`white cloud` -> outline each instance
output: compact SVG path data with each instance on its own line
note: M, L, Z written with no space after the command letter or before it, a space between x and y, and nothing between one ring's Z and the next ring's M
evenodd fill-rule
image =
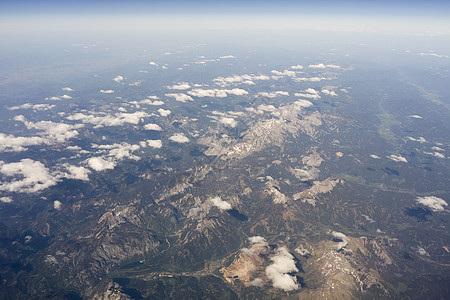
M224 98L228 96L228 94L237 95L246 95L249 93L248 92L242 89L236 88L232 89L193 89L187 93L195 97L213 97Z
M147 130L162 131L162 129L158 124L154 124L151 123L144 125L144 129Z
M446 158L446 156L441 153L440 153L436 151L434 152L424 152L425 154L434 156L438 158Z
M304 68L302 65L294 65L290 67L291 69L300 70Z
M325 64L321 63L319 64L315 64L317 65L312 64L308 66L308 68L319 69L323 69L327 68L338 69L340 68L340 66L331 64L323 65Z
M318 94L304 93L294 93L294 96L303 98L314 99L316 100L321 98L322 97Z
M415 200L419 203L428 207L433 211L444 211L444 206L448 206L447 202L443 199L433 196L428 196L424 197L419 197Z
M0 202L5 203L9 203L13 202L12 198L11 197L7 197L7 196L5 197L0 197Z
M441 148L436 146L434 146L430 149L437 151L443 151L445 150Z
M14 177L11 181L3 180L0 184L0 191L15 192L35 193L57 184L57 180L41 162L26 158L21 160L20 162L6 163L0 160L0 173L8 177Z
M92 157L87 160L89 166L96 171L101 171L109 169L114 169L115 165L115 163L111 161L108 161L100 157Z
M53 202L54 209L58 210L62 209L61 208L62 203L60 201L56 200Z
M153 61L152 61L148 63L150 64L148 65L157 66L157 63Z
M218 58L223 59L227 59L236 58L232 55L224 55L226 56L221 56Z
M235 119L228 117L221 117L219 120L219 122L223 123L224 125L228 127L235 128L237 125L237 123Z
M191 88L191 86L187 83L179 83L181 84L177 84L170 86L166 87L170 89L181 90L185 90Z
M90 172L89 170L81 166L67 165L65 165L66 169L67 169L68 173L65 174L64 177L69 179L73 179L87 181L89 180L88 176Z
M287 69L282 72L276 70L272 70L271 73L276 75L277 76L287 76L294 77L296 76L296 72L295 71L287 70Z
M404 163L408 162L407 159L399 155L390 155L386 157L394 161L399 162L406 162Z
M107 155L112 158L110 159L116 160L120 160L126 158L132 159L135 160L140 160L140 157L139 157L130 153L137 150L140 148L140 145L134 144L134 145L124 142L122 143L117 143L109 145L100 145L92 144L92 147L95 148L102 150L109 150L108 154Z
M332 233L333 237L342 241L338 242L336 250L339 251L346 247L348 244L348 239L346 235L342 233L333 231Z
M259 92L258 95L270 98L274 98L280 96L289 96L289 93L285 91L275 91L273 92Z
M243 74L245 75L234 75L227 77L218 77L212 80L215 82L215 83L223 87L227 86L231 84L242 84L240 83L246 84L253 85L254 81L261 80L270 80L270 77L265 75Z
M333 91L329 91L328 89L322 89L321 92L326 95L334 96L338 96L336 95L338 94Z
M410 118L421 119L423 119L423 117L419 115L409 115Z
M164 95L168 97L172 97L177 101L182 102L193 101L193 98L191 96L181 93L169 93Z
M46 97L45 100L60 101L61 99L62 98L55 96L51 96L53 97Z
M257 112L261 114L265 112L274 112L276 110L275 106L271 105L262 104L257 107Z
M61 89L64 91L69 91L67 92L75 91L71 88L69 87L65 87Z
M265 272L268 278L272 281L272 285L276 288L281 289L285 291L290 291L295 290L299 288L296 277L287 274L293 272L298 272L293 256L289 253L285 247L277 249L275 255L270 259L274 262L266 268Z
M123 76L119 75L112 80L114 81L118 83L119 83L125 78Z
M169 140L179 143L188 143L190 140L182 133L177 133L173 135L174 136L169 137Z
M112 89L108 90L100 90L100 93L109 94L115 93L114 92L114 90L110 90Z
M67 117L68 120L79 121L90 124L96 125L100 127L103 126L121 126L127 123L135 124L136 126L140 122L142 118L150 116L149 114L142 111L131 113L125 113L121 112L114 115L106 114L93 115L89 115L81 113L76 113L72 115Z
M298 82L308 81L311 82L318 82L323 80L327 80L326 79L325 77L308 77L310 78L304 77L298 77L293 79Z
M6 108L9 110L27 109L32 108L30 109L42 111L51 109L55 107L57 105L43 104L37 104L33 105L29 103L27 103L17 106L13 106Z
M264 237L260 236L251 236L253 237L249 237L248 240L249 240L251 244L264 243L266 243L266 239Z
M378 155L372 154L369 156L374 159L380 159L380 157Z
M209 199L209 200L213 205L217 207L221 210L230 210L232 207L230 203L221 199L221 197L217 196L215 197Z
M65 94L59 97L62 99L72 99L72 97L68 95Z
M149 99L144 99L146 100L142 100L138 102L135 103L139 103L144 104L155 106L160 106L165 104L163 101L159 100L152 101Z
M313 103L307 100L297 100L297 101L293 103L296 105L302 107L309 107L313 105Z
M147 140L147 142L148 146L154 148L158 149L162 147L162 141L160 140Z
M6 135L2 133L0 133L0 152L16 152L23 151L27 150L26 146L38 145L46 143L45 139L41 137L16 137L12 135Z
M163 117L165 117L171 114L171 111L170 110L166 110L161 108L159 110L158 108L158 113Z
M413 141L417 142L422 143L426 142L426 139L422 137L416 138L410 137L408 136L407 138L412 141Z

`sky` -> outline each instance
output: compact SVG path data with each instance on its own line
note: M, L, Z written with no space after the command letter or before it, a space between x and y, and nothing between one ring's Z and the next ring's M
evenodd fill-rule
M170 0L161 1L117 0L104 0L94 1L82 0L74 1L2 0L0 4L0 30L5 31L30 30L83 30L128 29L157 26L167 28L222 28L237 29L241 28L278 29L295 28L325 30L364 31L382 31L450 33L450 1L384 0L371 1L351 0L280 0L214 1L198 0L192 1Z

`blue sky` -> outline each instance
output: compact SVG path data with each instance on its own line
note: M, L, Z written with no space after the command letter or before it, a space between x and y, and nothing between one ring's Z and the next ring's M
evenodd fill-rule
M80 0L76 1L52 0L1 0L0 5L0 27L6 30L45 28L54 28L60 26L65 30L72 28L112 28L121 22L121 28L136 26L141 26L151 18L153 22L159 21L164 26L193 27L219 27L242 28L246 27L265 28L283 28L338 29L349 30L353 29L380 30L419 31L450 32L450 1L384 0L373 1L351 0L340 1L322 0L271 0L223 1L205 0L187 1L175 0L155 1L131 0L127 1L121 0Z

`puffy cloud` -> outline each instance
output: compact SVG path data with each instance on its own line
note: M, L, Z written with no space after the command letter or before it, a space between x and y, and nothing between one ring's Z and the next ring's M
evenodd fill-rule
M318 94L304 93L294 93L294 96L299 97L305 98L314 99L316 100L321 98L322 97Z
M191 96L181 93L167 93L169 94L165 94L165 96L174 98L177 101L182 102L193 101L193 98Z
M276 70L272 70L271 73L276 75L277 76L287 76L294 77L296 76L296 72L295 71L287 70L287 69L282 72Z
M399 155L390 155L386 157L394 161L399 162L406 162L404 163L408 162L407 159Z
M298 77L293 79L298 82L308 81L311 82L318 82L323 80L327 80L326 79L325 77L308 77L310 78L304 77Z
M46 141L45 139L41 137L16 137L12 135L6 135L2 133L0 133L0 152L16 152L23 151L27 150L26 146L37 145L43 144L47 142Z
M158 113L163 117L165 117L171 114L171 111L170 110L166 110L161 108L159 110L158 108Z
M304 68L302 65L294 65L290 67L291 69L300 70Z
M87 181L89 180L88 176L90 172L89 170L81 166L67 165L65 165L66 168L68 172L63 176L66 178L80 180Z
M59 97L62 99L66 99L69 100L67 99L72 99L72 97L68 95L65 94Z
M42 111L51 109L55 107L57 105L43 104L37 104L33 105L29 103L27 103L17 106L13 106L6 108L9 110L28 109L30 109Z
M157 63L153 61L152 61L148 63L150 64L148 65L157 66Z
M336 250L339 251L346 247L348 244L348 239L346 235L342 233L334 231L332 231L332 234L334 238L340 240L340 243L339 241L336 247Z
M224 125L228 127L235 128L237 125L237 123L235 119L228 117L221 117L219 120L219 122L223 123Z
M162 131L162 129L158 124L154 124L151 123L144 125L144 129L147 130Z
M7 196L5 197L0 197L0 202L5 203L9 203L13 202L12 198L11 197L7 197Z
M135 145L130 144L123 142L125 143L117 143L109 145L99 145L93 144L92 147L95 148L102 150L109 150L108 154L107 155L112 158L110 159L117 160L127 158L135 160L141 160L139 159L141 158L130 153L137 150L140 148L140 145L135 144Z
M147 140L147 143L149 147L155 148L157 149L162 148L162 141L160 140Z
M270 80L270 77L265 75L243 74L245 75L234 75L227 77L218 77L212 80L216 83L221 86L227 86L231 84L242 84L240 83L246 84L253 85L254 81L261 80Z
M130 86L137 87L141 85L143 81L144 80L138 80L134 82L127 84Z
M114 93L114 90L109 89L111 90L103 90L103 89L99 91L101 92L99 93L110 94Z
M407 138L412 141L413 141L417 142L422 143L426 142L426 139L422 137L416 138L410 137L408 136Z
M441 153L440 153L436 151L434 152L424 152L424 154L430 155L434 156L438 158L446 158L446 156Z
M290 291L295 290L299 288L296 277L287 274L293 272L298 272L298 268L296 266L294 258L287 250L285 247L277 249L275 255L270 258L274 262L266 268L265 272L268 278L272 281L272 285L276 288L281 289L285 291Z
M156 106L164 105L165 103L163 101L159 100L152 101L149 99L144 99L146 100L142 100L138 102L135 103L145 104L149 105Z
M177 84L170 86L167 87L170 89L181 90L185 90L191 88L191 86L187 83L179 83L181 84Z
M109 169L114 169L115 165L115 163L111 161L106 160L100 157L92 157L87 160L89 166L96 171L101 171Z
M430 149L437 151L443 151L445 150L441 148L436 146L434 146Z
M226 201L222 200L221 197L217 196L215 197L209 199L209 200L212 204L212 205L217 207L221 210L229 210L232 208L231 204Z
M289 96L289 93L285 91L276 91L272 92L260 92L257 94L264 97L273 98L280 96Z
M169 136L169 140L170 140L177 143L188 143L190 140L182 133L177 133L170 137Z
M62 209L61 208L62 203L60 201L56 200L53 202L54 209L58 210Z
M440 198L433 196L427 196L425 197L419 197L415 200L419 203L430 208L433 211L444 211L444 206L448 206L447 202L444 200Z
M67 92L75 91L71 88L69 87L65 87L61 89L64 91L69 91Z
M313 105L313 103L307 100L296 100L298 101L294 102L295 105L301 107L309 107Z
M28 159L23 159L19 162L7 163L0 161L0 173L7 177L14 177L11 181L3 180L0 184L0 191L13 192L35 193L57 184L57 178L51 174L42 162L32 160L27 158Z
M317 65L312 64L308 66L308 68L319 69L323 69L328 68L337 69L341 68L340 66L331 64L323 65L325 64L321 63L319 64L315 64Z
M79 121L86 123L95 125L99 127L106 126L121 126L127 123L135 124L136 126L140 122L142 118L150 116L149 114L142 111L131 113L125 113L121 112L114 115L106 114L93 115L89 115L81 113L76 113L72 115L67 117L68 120Z
M410 118L421 119L423 119L423 117L419 115L409 115Z
M369 156L374 159L380 159L380 157L378 155L372 154Z
M123 76L119 75L112 80L114 81L118 83L119 83L125 78Z
M53 97L46 97L45 100L58 101L62 100L60 99L62 98L55 96L51 96Z
M248 94L248 92L242 89L235 88L233 89L193 89L187 93L195 97L214 97L223 98L228 96L228 94L237 95L244 95Z
M264 243L266 243L266 239L264 237L260 236L251 236L253 237L249 237L248 239L251 244Z
M322 89L321 92L326 95L334 96L338 96L336 95L338 94L333 91L329 91L328 89Z
M271 105L262 104L257 107L257 113L260 113L261 114L265 112L272 112L276 111L276 107L272 105Z
M221 56L218 58L223 59L227 59L236 58L232 55L224 55L226 56Z

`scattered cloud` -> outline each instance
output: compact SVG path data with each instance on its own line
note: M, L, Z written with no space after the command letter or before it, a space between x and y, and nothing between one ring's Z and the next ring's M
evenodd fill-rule
M58 210L62 209L61 208L62 203L60 201L56 200L53 202L53 205L54 209Z
M234 75L227 77L218 77L212 80L216 83L216 84L223 87L228 86L231 84L246 84L251 85L255 84L254 81L265 80L270 80L270 77L265 75L243 74L245 75Z
M157 66L159 64L155 63L157 62L151 61L150 60L149 65L153 66Z
M181 93L167 93L169 94L165 94L165 96L174 98L177 101L182 102L193 101L193 98L191 96Z
M115 165L115 163L111 161L106 160L100 157L92 157L87 160L87 162L89 166L90 167L96 171L101 171L110 169L114 169Z
M276 91L272 92L260 92L257 94L264 97L273 98L280 96L289 96L289 93L285 91Z
M267 266L265 272L267 276L272 282L273 287L286 291L290 291L295 290L299 288L296 277L288 274L294 272L298 272L298 268L296 266L294 258L288 251L285 247L281 247L276 250L276 254L271 257L272 263L271 265Z
M339 251L345 248L348 244L348 239L346 235L342 233L334 231L332 231L332 234L335 239L340 240L337 245L336 248L337 251Z
M409 137L408 135L407 139L409 139L409 140L417 142L422 143L426 142L426 139L422 137L417 138Z
M119 83L124 80L124 77L120 75L119 75L112 80L116 82Z
M445 150L441 148L436 146L434 146L430 149L437 151L443 151Z
M109 89L111 90L103 90L103 89L99 91L101 92L99 93L110 94L114 93L114 90Z
M433 196L427 196L423 197L419 197L415 200L419 203L429 208L433 211L444 211L444 206L448 206L448 204L444 199Z
M317 82L328 79L324 77L308 77L310 78L304 77L298 77L293 79L298 82L308 81L311 82Z
M170 137L169 136L169 140L170 140L177 143L188 143L190 140L182 133L177 133Z
M232 89L193 89L187 93L195 97L211 97L224 98L228 96L228 94L236 95L240 96L241 95L246 95L249 93L248 92L242 89L236 88Z
M369 156L374 159L380 159L380 157L378 155L372 154Z
M66 99L69 100L67 99L72 99L72 97L68 95L65 94L59 97L62 99Z
M335 96L337 96L337 93L333 91L331 91L327 89L322 89L321 92L322 93L326 95Z
M221 56L218 58L223 59L229 59L236 58L232 55L224 55L226 56Z
M223 211L226 210L230 210L232 207L230 203L221 199L221 197L217 196L215 197L209 199L209 200L212 204L212 205L217 207L221 210Z
M341 67L337 65L329 64L326 65L322 63L318 64L314 64L316 65L312 64L308 66L308 68L317 69L323 69L328 68L337 69L341 68Z
M436 152L424 152L424 154L430 155L434 156L438 158L446 158L446 156L439 152L435 151Z
M304 68L302 65L294 65L290 67L291 69L300 70Z
M235 119L234 118L226 117L222 117L219 119L219 123L220 122L223 124L228 127L235 128L237 125L237 123Z
M67 92L75 91L71 88L69 87L65 87L61 89L64 91L69 91Z
M83 123L96 125L96 127L111 126L121 126L125 124L125 123L129 123L137 125L141 120L141 119L149 116L149 114L145 112L141 111L136 111L138 112L130 113L121 112L113 115L104 113L95 115L92 114L90 115L82 113L76 113L65 118L69 120L76 121L80 121Z
M289 70L285 69L285 70L281 72L282 71L272 70L271 73L277 76L287 76L294 77L296 76L296 72L294 71Z
M26 103L21 105L8 107L7 109L9 110L28 109L32 108L30 109L41 111L48 110L53 108L57 105L43 104L37 104L33 105L29 103Z
M160 140L147 140L147 143L149 147L155 148L157 149L162 148L162 141Z
M159 110L158 108L158 113L163 117L165 117L171 114L171 111L170 110L166 110L161 108Z
M0 202L5 203L12 203L13 201L11 197L10 197L4 196L6 197L0 197Z
M144 129L147 130L162 131L162 129L158 124L154 124L151 123L144 125Z
M410 118L421 119L423 119L423 117L419 115L409 115Z
M407 159L399 155L390 155L386 157L394 161L399 162L403 162L407 163L408 162Z
M50 172L41 162L27 158L20 161L21 162L6 163L0 160L0 173L7 177L12 177L11 181L6 179L0 183L0 191L13 192L35 193L57 184L58 180Z
M181 90L185 90L191 88L191 86L187 83L183 82L185 83L181 83L166 87L169 89Z

